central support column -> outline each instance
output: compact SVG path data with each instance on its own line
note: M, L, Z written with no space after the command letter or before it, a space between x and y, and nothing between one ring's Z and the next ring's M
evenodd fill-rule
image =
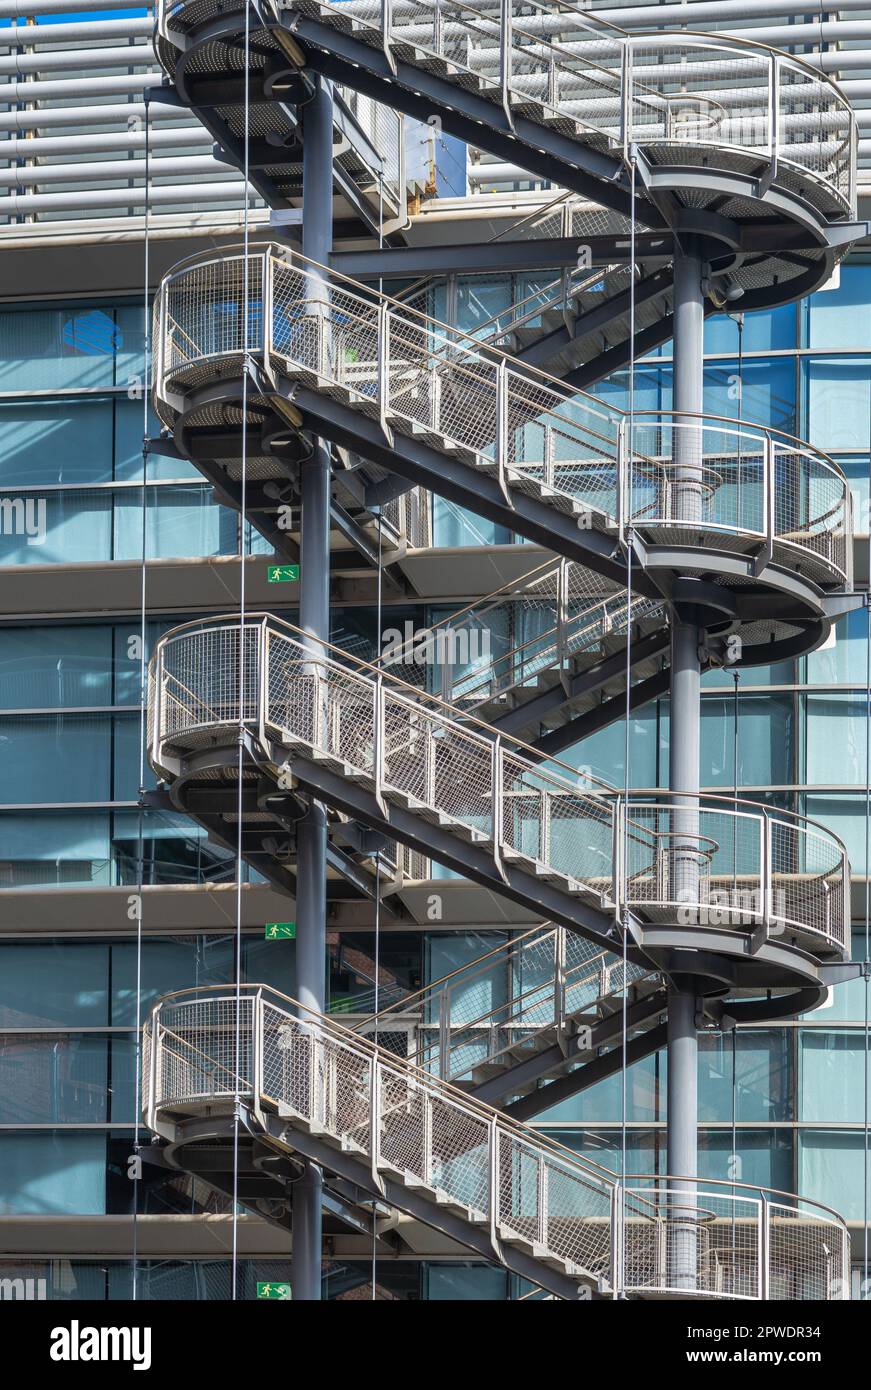
M325 806L313 800L297 828L297 928L296 951L297 996L300 1002L318 1013L324 1013L326 965L326 873L327 823ZM331 474L329 446L315 437L312 456L301 468L300 627L310 636L312 651L322 655L330 634L330 500ZM323 265L332 251L333 175L333 96L331 84L318 77L314 97L303 109L303 255ZM292 1188L292 1299L312 1302L321 1298L322 1230L322 1175L320 1169L307 1162L303 1177Z
M702 633L690 614L672 609L671 646L669 787L675 795L670 819L669 858L673 901L685 904L690 915L699 901L700 875L699 839L700 673L699 649ZM688 544L702 518L703 482L703 432L700 421L678 417L701 415L703 404L703 350L704 300L702 288L703 261L691 246L676 246L674 278L674 410L678 415L673 432L673 461L670 517L681 525ZM695 992L673 984L668 991L667 1055L668 1061L667 1126L667 1174L692 1179L697 1175L697 1077L698 1053ZM689 1289L696 1286L698 1253L695 1205L690 1202L669 1207L668 1278L673 1287ZM691 1184L677 1184L692 1191Z

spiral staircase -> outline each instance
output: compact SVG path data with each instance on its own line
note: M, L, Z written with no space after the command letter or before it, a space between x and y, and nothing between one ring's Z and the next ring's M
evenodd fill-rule
M544 602L549 618L479 672L443 671L439 695L382 660L370 663L265 613L186 624L162 637L149 670L149 755L173 805L229 839L241 828L243 852L288 873L295 860L294 828L312 803L328 807L333 846L352 842L378 875L390 848L442 866L520 906L543 924L480 960L471 971L508 982L502 1001L470 1017L451 977L374 1015L337 1019L263 986L189 991L159 1001L145 1031L143 1103L157 1161L188 1169L286 1228L293 1187L312 1166L324 1173L324 1207L388 1240L395 1210L557 1297L846 1298L850 1239L837 1215L802 1198L698 1177L688 1070L697 1029L796 1015L817 1005L850 967L850 878L845 846L825 827L765 805L701 794L698 783L698 674L708 663L762 663L814 649L853 606L851 497L843 473L822 451L775 430L702 412L700 331L705 315L740 292L747 310L782 303L820 287L865 228L855 220L856 120L835 85L800 61L750 43L692 34L632 35L566 4L441 0L264 1L256 7L178 0L159 9L158 47L167 75L212 129L244 127L246 77L258 141L326 79L444 130L600 206L638 241L602 271L603 311L593 329L575 272L554 296L473 338L426 312L427 293L395 298L339 268L273 242L191 258L165 276L155 302L153 399L168 445L246 485L251 516L264 516L317 437L364 482L356 497L369 525L410 487L437 493L558 556L449 621L485 621L494 608ZM527 1120L669 1043L669 1174L620 1178L544 1137ZM586 733L598 702L612 719L670 687L674 728L670 791L634 795L559 762L556 754ZM579 389L636 349L642 305L654 305L639 334L675 334L675 410L621 412ZM648 296L643 254L655 237L673 252ZM384 249L381 278L397 274L403 250ZM621 295L611 342L594 336Z

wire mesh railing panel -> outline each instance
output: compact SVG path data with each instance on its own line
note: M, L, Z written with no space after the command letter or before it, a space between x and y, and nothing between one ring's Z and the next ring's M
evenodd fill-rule
M267 366L378 419L386 429L424 438L426 445L461 456L465 465L499 475L506 487L535 496L599 529L634 526L659 543L715 540L718 547L745 553L769 538L775 560L794 568L796 548L815 563L804 568L816 580L849 579L851 515L848 482L826 455L746 423L662 414L636 419L626 462L625 415L532 369L516 370L511 358L383 296L334 275L292 253L271 249L250 259L246 279L244 255L196 261L165 279L160 298L155 404L162 419L172 420L177 388L189 389L222 374L240 373L247 326L249 352L265 355ZM263 323L263 303L269 303L268 323ZM268 269L267 284L260 283L264 262Z
M768 1297L773 1300L841 1301L850 1298L850 1249L849 1234L843 1224L814 1210L813 1204L795 1198L795 1205L773 1202L768 1204L770 1267Z
M238 995L210 988L168 997L156 1004L143 1035L143 1104L154 1125L224 1109L234 1097L252 1105L261 1122L269 1108L288 1124L281 1141L294 1148L293 1129L328 1137L335 1149L360 1156L368 1183L376 1184L378 1171L423 1195L437 1209L447 1201L477 1227L489 1223L492 1237L506 1246L520 1245L536 1259L561 1263L567 1274L599 1281L601 1289L732 1298L826 1299L848 1297L849 1234L836 1214L812 1202L735 1185L638 1178L643 1186L621 1189L611 1173L576 1157L534 1131L509 1120L381 1048L263 986L242 986Z
M732 1194L719 1194L711 1184L675 1186L625 1189L621 1194L624 1216L622 1262L623 1283L627 1291L670 1291L678 1295L704 1294L732 1298L760 1298L762 1289L762 1262L764 1258L764 1210L761 1200Z
M167 739L207 726L257 720L259 709L259 626L247 624L241 639L239 626L218 626L187 633L180 642L168 641L161 646L160 677L162 681L161 736Z
M238 1003L232 994L188 1003L171 1003L162 1013L159 1033L154 1037L159 1065L155 1082L155 1101L165 1101L171 1096L173 1104L183 1105L196 1100L226 1098L239 1094L248 1098L252 1091L252 1033L254 1002L252 996L245 994Z
M769 817L772 893L772 917L784 928L792 926L818 934L843 945L847 942L849 870L843 847L819 828L794 823L773 814Z

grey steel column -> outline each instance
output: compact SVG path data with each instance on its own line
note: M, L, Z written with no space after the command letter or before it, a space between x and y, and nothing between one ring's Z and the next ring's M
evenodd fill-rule
M324 805L315 801L297 827L297 928L296 951L297 996L300 1002L318 1013L324 1012L326 967L326 869L327 823ZM327 443L315 437L311 459L301 466L300 625L312 639L311 648L322 653L330 632L330 455ZM325 265L332 249L333 174L333 96L331 84L317 77L315 96L303 109L303 255ZM313 1302L321 1298L322 1226L322 1173L315 1165L307 1164L303 1178L292 1186L292 1299Z
M669 854L674 899L687 905L691 913L699 900L698 807L700 739L700 628L672 611L671 648L669 785L672 793L687 793L686 798L674 797ZM694 1178L697 1173L697 1077L698 1053L695 992L671 986L668 993L667 1172L680 1178ZM704 299L701 286L703 264L691 247L676 247L675 266L674 411L696 415L702 412ZM685 540L692 544L692 524L701 520L703 447L702 430L691 421L675 421L670 515L677 521L690 523ZM670 1208L669 1281L676 1288L694 1288L697 1268L696 1215L693 1203Z

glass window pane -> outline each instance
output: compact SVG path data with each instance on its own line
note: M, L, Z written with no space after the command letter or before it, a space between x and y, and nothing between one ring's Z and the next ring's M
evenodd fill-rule
M807 660L807 681L811 684L864 684L866 677L868 620L865 611L859 610L849 613L836 624L834 644L827 649L809 653Z
M15 1028L71 1026L90 1027L105 1025L108 1020L109 950L107 945L81 942L37 942L0 942L0 1028Z
M864 1135L860 1132L808 1130L798 1133L798 1160L797 1189L804 1197L822 1202L837 1211L845 1220L860 1221L864 1220Z
M807 302L807 346L818 349L871 349L871 320L867 308L871 295L871 265L847 265L840 268L840 286L811 295Z
M806 777L807 784L864 784L866 777L867 713L865 695L860 698L849 695L829 694L802 696L806 706Z
M0 402L0 485L6 488L65 483L96 483L112 479L113 402L111 398Z
M805 424L801 432L808 442L831 453L854 450L867 450L871 441L871 370L867 361L860 359L807 359L804 363Z
M731 1122L734 1113L736 1122L767 1122L786 1121L793 1118L791 1048L791 1036L785 1029L769 1033L741 1031L727 1034L701 1034L699 1040L699 1116L701 1121Z
M104 387L114 385L114 355L119 345L119 336L111 309L82 307L55 309L36 309L31 306L21 310L6 310L0 314L0 392Z
M111 866L109 842L109 817L106 813L40 811L0 815L0 887L47 886L84 886L111 883Z
M104 1133L75 1133L56 1131L37 1133L0 1132L0 1213L10 1215L99 1215L105 1213L106 1153L106 1138Z
M865 1061L865 1045L864 1034L843 1031L831 1032L821 1029L800 1031L800 1120L854 1123L863 1121L863 1096ZM869 1096L871 1096L871 1078L869 1078Z
M0 629L0 708L14 709L104 705L111 702L111 627L78 625Z
M0 744L4 752L0 762L0 804L106 801L111 795L111 719L101 715L60 715L56 716L8 716L0 718Z
M25 1125L52 1123L104 1123L108 1121L108 1040L106 1035L82 1035L26 1036L0 1036L0 1124Z

